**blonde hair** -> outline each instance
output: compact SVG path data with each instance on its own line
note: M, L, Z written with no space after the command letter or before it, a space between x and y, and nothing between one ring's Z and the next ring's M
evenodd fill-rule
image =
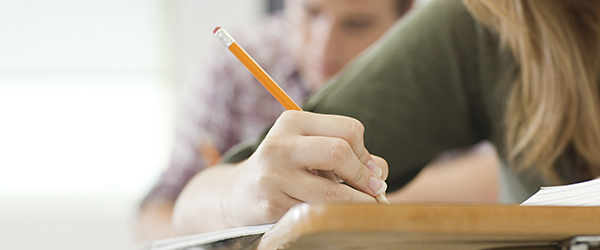
M559 173L567 171L591 178L600 175L600 93L599 89L600 61L600 1L578 0L462 0L473 16L498 34L502 43L512 51L519 71L512 88L505 113L506 141L506 150L509 162L518 170L533 169L538 170L546 180L552 183L563 183Z

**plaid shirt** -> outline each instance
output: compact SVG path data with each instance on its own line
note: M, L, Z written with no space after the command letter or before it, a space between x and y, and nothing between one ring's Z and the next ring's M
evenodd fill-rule
M199 77L186 88L184 103L177 126L175 143L168 168L163 173L158 181L143 200L142 205L152 201L174 202L183 188L194 175L205 168L206 164L199 152L200 146L207 142L212 142L221 154L233 146L243 141L256 139L266 128L272 124L285 109L278 102L224 46L214 39L203 61ZM237 41L271 76L288 94L295 102L300 103L309 95L308 89L299 78L292 57L289 45L285 35L290 29L282 16L276 15L242 29L230 32Z

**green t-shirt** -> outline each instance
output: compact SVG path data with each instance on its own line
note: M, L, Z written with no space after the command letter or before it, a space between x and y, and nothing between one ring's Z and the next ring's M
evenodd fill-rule
M365 145L370 153L383 157L389 163L390 173L387 181L390 192L399 189L412 179L433 157L448 149L467 147L482 140L489 140L498 148L500 157L504 156L504 137L503 118L508 94L517 70L509 50L501 47L497 37L474 19L459 0L439 0L431 3L419 10L409 14L395 25L388 33L320 91L303 104L303 109L318 113L346 115L357 119L365 125ZM521 202L536 191L544 183L534 174L516 173L503 166L501 172L501 197L504 202ZM237 161L250 155L256 146L238 151L229 161Z

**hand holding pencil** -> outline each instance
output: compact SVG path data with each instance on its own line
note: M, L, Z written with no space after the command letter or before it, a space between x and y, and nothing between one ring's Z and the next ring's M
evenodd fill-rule
M273 223L279 220L291 207L305 202L312 203L386 202L384 194L387 188L385 181L388 175L388 166L384 159L370 154L365 148L363 138L363 125L357 120L346 116L317 114L302 111L246 53L236 44L232 52L247 58L243 59L258 76L262 83L270 86L266 88L288 109L277 120L256 151L246 160L236 164L224 164L203 170L191 179L178 197L173 212L173 222L179 233L188 234L220 230L235 227ZM236 42L221 29L217 29L216 33L228 48ZM343 180L346 184L338 183L338 178Z
M387 163L383 159L370 155L364 146L362 138L363 134L361 123L354 119L340 116L322 115L307 113L286 112L280 117L255 154L276 161L272 163L279 166L282 161L288 161L298 170L309 172L329 171L357 189L376 198L379 203L389 204L384 195L387 186L383 180L387 177ZM226 31L218 27L213 31L217 37L280 103L288 110L303 111L273 80L235 41ZM316 182L312 180L313 187L321 187L328 192L335 190L335 195L353 200L361 200L363 198L355 197L351 194L344 194L355 190L346 190L342 184ZM291 195L289 190L286 195L301 201L310 201L315 199L304 195ZM285 147L280 144L284 140L294 147ZM297 159L294 163L294 157L303 155L302 159ZM270 170L285 171L284 168L278 169L274 168ZM326 200L332 198L325 194ZM299 180L309 181L304 177ZM287 156L282 159L277 156ZM381 168L383 164L385 168Z

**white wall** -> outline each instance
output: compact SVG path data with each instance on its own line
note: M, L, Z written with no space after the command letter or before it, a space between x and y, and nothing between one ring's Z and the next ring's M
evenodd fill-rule
M162 47L160 2L156 0L133 0L119 1L115 0L93 1L56 0L52 1L32 0L2 0L0 11L2 38L0 42L0 69L3 74L10 73L20 74L59 73L140 72L157 71L164 67L161 57L163 52Z
M207 40L212 38L212 28L216 25L233 25L257 18L262 10L258 0L54 0L0 0L0 249L126 249L133 244L132 223L138 201L165 166L173 135L174 92L192 73Z

